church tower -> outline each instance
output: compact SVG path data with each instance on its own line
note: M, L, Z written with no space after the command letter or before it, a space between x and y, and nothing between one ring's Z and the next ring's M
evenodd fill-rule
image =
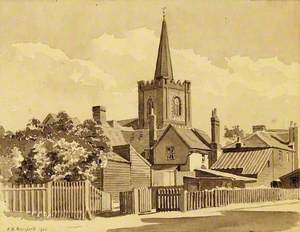
M153 108L156 119L157 128L164 128L170 124L181 125L191 127L191 82L186 80L182 82L174 80L169 45L166 20L165 19L165 15L163 15L162 25L155 72L153 81L138 81L138 106L139 128L148 128L150 115Z

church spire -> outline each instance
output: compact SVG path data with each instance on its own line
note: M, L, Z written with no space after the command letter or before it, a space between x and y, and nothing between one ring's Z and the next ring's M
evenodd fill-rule
M163 18L161 31L160 40L156 65L155 74L154 78L157 79L163 78L168 79L173 79L173 72L172 68L170 52L168 39L167 28L165 17L165 7L163 10Z

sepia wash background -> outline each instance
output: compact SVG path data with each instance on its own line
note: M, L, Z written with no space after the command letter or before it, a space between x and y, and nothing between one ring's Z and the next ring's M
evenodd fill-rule
M17 130L23 128L31 117L42 119L50 112L55 113L64 109L69 115L83 120L91 117L91 106L96 105L106 105L108 119L120 119L137 117L137 80L153 80L161 24L163 7L167 7L166 15L173 67L175 80L190 80L192 84L192 116L193 126L208 131L211 108L216 107L222 124L229 127L238 124L248 132L253 124L265 124L269 128L287 128L291 120L300 123L300 1L241 1L237 0L215 1L182 0L172 1L137 0L123 1L54 1L16 1L0 0L0 124L7 130Z

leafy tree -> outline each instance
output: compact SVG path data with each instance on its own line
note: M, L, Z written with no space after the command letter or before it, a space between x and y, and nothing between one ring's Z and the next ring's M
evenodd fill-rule
M4 137L5 135L5 131L4 127L0 125L0 138Z
M38 167L38 165L35 158L36 150L35 152L33 148L26 156L23 161L22 161L20 166L17 169L15 173L16 175L14 178L17 183L29 184L42 182L37 171Z
M234 126L230 129L228 129L225 125L224 131L225 129L224 137L229 139L232 140L236 140L238 138L244 138L244 131L241 129L240 129L239 125L235 125L237 126Z
M92 173L101 162L101 154L111 149L109 139L105 136L101 127L94 120L87 120L76 126L68 115L64 111L57 114L57 120L50 124L45 125L41 124L39 120L35 119L30 120L25 129L17 132L13 135L13 139L19 142L19 144L26 143L24 144L32 143L32 147L26 154L26 149L23 148L24 155L24 159L20 164L15 173L18 182L27 183L45 182L59 178L63 178L69 180L76 180L93 179Z

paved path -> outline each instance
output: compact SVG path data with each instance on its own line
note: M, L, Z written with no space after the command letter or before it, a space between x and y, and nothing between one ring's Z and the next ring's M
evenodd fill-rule
M145 232L159 231L198 232L206 231L219 232L258 232L291 231L300 232L300 202L294 202L289 202L271 203L259 205L248 206L244 209L242 205L219 210L215 208L201 210L185 213L179 217L170 218L170 213L159 214L143 218L142 220L145 224L144 226L109 230L111 232L136 232L141 231ZM158 216L166 216L162 218Z
M300 201L285 201L287 202L266 203L242 205L233 205L221 208L210 208L193 211L189 211L184 213L178 212L163 212L141 216L135 215L128 215L109 218L97 217L91 221L87 220L83 221L77 220L49 219L40 219L0 216L0 232L4 231L13 231L11 228L19 228L15 231L38 232L100 232L104 231L115 232L138 232L142 231L151 232L199 232L254 232L268 232L281 231L300 232Z

